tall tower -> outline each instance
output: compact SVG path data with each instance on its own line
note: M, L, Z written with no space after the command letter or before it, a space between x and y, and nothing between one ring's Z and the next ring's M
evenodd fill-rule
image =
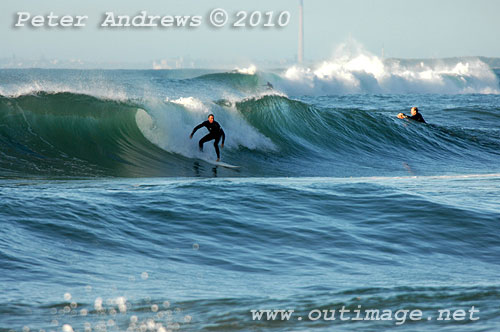
M298 63L302 65L304 58L304 50L303 31L304 33L303 26L303 0L299 0L299 23L298 44Z

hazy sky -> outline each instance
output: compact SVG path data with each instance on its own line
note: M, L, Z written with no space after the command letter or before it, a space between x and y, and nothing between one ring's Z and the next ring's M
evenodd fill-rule
M23 0L0 0L0 58L15 56L34 59L41 57L66 59L77 58L87 61L143 62L167 57L184 56L222 61L227 60L275 60L295 57L297 53L298 9L298 0L255 0L251 1L223 0L154 0L130 1L120 0L102 1L92 0L82 1L60 0L35 1ZM500 32L500 0L304 0L305 18L305 57L309 60L330 59L336 47L351 37L363 45L369 52L380 54L383 46L387 57L440 57L478 55L500 57L500 44L498 36ZM279 29L249 28L208 28L208 15L211 10L218 7L223 8L231 15L240 10L252 11L256 10L280 12L286 10L291 13L290 25ZM106 11L112 11L118 15L135 15L144 9L151 15L202 15L203 21L199 28L120 28L111 30L98 27ZM57 15L88 15L87 26L83 28L13 28L17 11L27 11L34 15L47 15L51 10Z

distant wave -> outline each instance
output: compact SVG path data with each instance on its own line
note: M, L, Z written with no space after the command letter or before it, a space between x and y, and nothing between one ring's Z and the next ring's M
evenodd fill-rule
M363 46L352 39L351 41L338 46L333 57L309 67L293 66L284 71L280 85L287 94L300 95L319 95L369 93L410 94L418 93L445 94L479 93L484 94L496 94L500 93L499 79L490 67L478 58L469 57L442 59L409 60L399 59L383 59L365 50Z
M500 94L500 82L498 77L492 69L478 58L461 58L434 60L423 60L415 61L392 59L383 59L365 52L356 55L342 56L318 63L309 67L296 65L281 71L262 71L254 67L239 69L233 71L202 75L196 80L208 81L226 86L237 91L252 93L269 89L268 83L271 83L275 91L294 96L308 95L312 96L352 94L468 94L472 93L485 94Z
M434 65L427 64L423 61L416 65L406 65L394 60L388 60L384 61L377 57L362 54L352 58L340 58L323 62L314 68L293 67L286 70L282 84L285 91L290 94L313 95L321 95L351 93L394 93L398 94L415 93L434 93L443 94L476 93L496 94L500 93L498 78L490 68L479 60L467 61L459 61L454 63L446 62Z

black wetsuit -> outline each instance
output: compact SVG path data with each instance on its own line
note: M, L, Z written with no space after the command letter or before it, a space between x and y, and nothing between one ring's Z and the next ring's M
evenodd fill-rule
M208 141L214 139L214 145L218 160L220 157L220 153L218 144L222 136L222 144L224 144L225 138L225 134L219 123L214 120L211 124L208 120L195 127L190 135L194 135L195 132L202 127L206 127L208 130L210 132L199 141L199 146L200 150L203 150L203 144Z
M420 113L417 113L413 116L405 116L409 119L411 119L419 122L426 123L423 117Z

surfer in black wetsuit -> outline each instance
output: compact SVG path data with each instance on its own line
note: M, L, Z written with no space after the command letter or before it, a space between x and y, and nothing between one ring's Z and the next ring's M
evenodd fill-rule
M419 122L426 123L423 117L419 112L417 107L412 107L411 110L411 116L406 115L403 113L399 113L397 117L401 119L405 119L405 118L414 120Z
M214 145L217 156L217 162L221 161L220 160L220 153L218 144L222 136L221 148L225 147L224 146L225 138L225 134L223 130L218 122L214 121L214 115L210 114L207 120L195 127L190 135L191 140L196 131L202 127L206 127L208 129L209 133L202 138L199 142L199 147L200 151L203 151L203 144L208 141L214 139Z

